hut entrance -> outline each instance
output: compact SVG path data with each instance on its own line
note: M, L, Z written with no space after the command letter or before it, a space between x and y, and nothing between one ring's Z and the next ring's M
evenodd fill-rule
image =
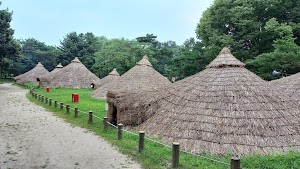
M117 125L117 109L115 105L112 105L113 109L112 116L112 124Z

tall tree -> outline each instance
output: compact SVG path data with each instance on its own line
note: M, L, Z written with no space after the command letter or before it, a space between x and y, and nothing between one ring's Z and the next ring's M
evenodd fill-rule
M249 69L257 73L257 74L265 79L270 80L278 78L281 76L284 76L300 72L300 46L295 43L295 39L293 34L293 30L292 26L288 25L285 23L279 24L275 18L271 18L266 24L265 29L275 34L280 37L275 40L272 45L274 48L272 52L264 53L247 62ZM275 71L277 73L271 73Z
M4 9L6 10L0 10L0 77L2 74L2 72L8 69L10 65L9 62L10 62L19 58L19 55L20 47L16 41L13 37L14 31L10 26L10 22L12 21L12 12L9 12L8 9ZM2 4L0 1L0 5Z
M76 32L72 32L66 35L66 36L61 43L59 47L60 53L57 59L57 61L63 63L61 64L66 65L70 63L75 57L78 57L85 66L89 69L94 65L95 61L95 55L94 55L98 50L99 46L97 44L97 37L95 37L93 33L88 33L82 34L84 33L77 34Z
M176 56L172 59L172 63L168 66L166 70L168 73L169 77L173 77L177 80L179 80L203 70L208 63L207 59L203 56L203 44L199 41L198 41L193 38L190 38L186 40L182 46L180 51L180 55Z
M137 41L124 39L123 38L121 39L112 39L105 42L100 50L95 54L96 58L96 61L93 67L93 70L98 76L103 77L109 73L113 68L117 68L117 71L121 74L125 73L127 71L134 66L137 61L142 58L143 55L146 54L150 57L150 61L152 58L152 53L151 49L142 47Z
M203 43L205 47L205 56L210 60L212 60L224 46L229 46L236 57L243 61L247 60L266 52L271 52L273 48L272 44L274 40L278 38L278 35L265 29L266 22L273 17L277 19L279 23L286 23L292 26L293 30L293 33L297 39L300 39L299 23L300 16L299 12L300 6L300 0L215 0L212 6L205 11L202 18L201 18L196 31L198 37ZM299 40L296 40L296 44L300 42Z

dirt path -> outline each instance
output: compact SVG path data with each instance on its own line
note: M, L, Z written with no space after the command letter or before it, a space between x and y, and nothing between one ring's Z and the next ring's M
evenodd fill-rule
M28 101L25 95L27 90L16 87L9 84L0 84L0 169L6 169L11 168L15 169L24 168L36 169L41 168L52 169L80 169L99 169L103 168L107 169L130 168L130 169L141 168L139 164L130 160L125 155L121 154L105 141L99 137L82 129L77 127L73 127L57 117L53 116L51 112L48 112L43 108Z

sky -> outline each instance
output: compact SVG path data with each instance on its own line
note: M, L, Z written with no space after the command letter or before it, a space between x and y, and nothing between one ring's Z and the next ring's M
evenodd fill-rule
M13 12L13 19L10 26L15 30L14 37L18 39L34 38L49 45L54 45L58 46L65 36L69 33L74 31L81 33L91 32L97 36L105 36L108 38L119 38L134 39L140 36L145 36L147 33L156 35L158 40L162 42L170 40L175 41L179 46L187 39L191 37L196 37L195 30L203 12L213 3L213 0L2 0L1 9L8 9Z

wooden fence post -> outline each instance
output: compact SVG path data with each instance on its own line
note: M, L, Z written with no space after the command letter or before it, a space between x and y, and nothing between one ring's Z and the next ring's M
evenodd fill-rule
M231 158L230 169L240 169L240 159L237 155L237 157L233 157Z
M123 124L118 124L118 140L122 140L122 132Z
M74 110L74 117L77 118L78 116L78 107L75 107Z
M37 94L34 95L35 99L37 99Z
M172 168L175 168L179 166L179 153L180 155L179 150L179 145L181 145L177 142L173 142L172 149Z
M107 120L108 122L108 117L104 117L103 120L104 130L107 131L108 125Z
M41 102L44 102L44 96L42 96Z
M63 102L61 102L60 105L60 110L63 110Z
M54 107L57 107L57 101L55 99L54 103Z
M70 110L70 105L68 103L66 106L66 114L69 114Z
M145 131L139 131L139 152L143 151L144 149L144 141Z
M48 104L48 98L45 99L45 104Z
M91 111L89 111L89 114L88 123L91 124L93 120L92 118L93 116L92 117L93 112Z
M41 98L41 95L38 95L38 99L40 102Z
M50 98L49 101L49 106L52 106L52 98Z

